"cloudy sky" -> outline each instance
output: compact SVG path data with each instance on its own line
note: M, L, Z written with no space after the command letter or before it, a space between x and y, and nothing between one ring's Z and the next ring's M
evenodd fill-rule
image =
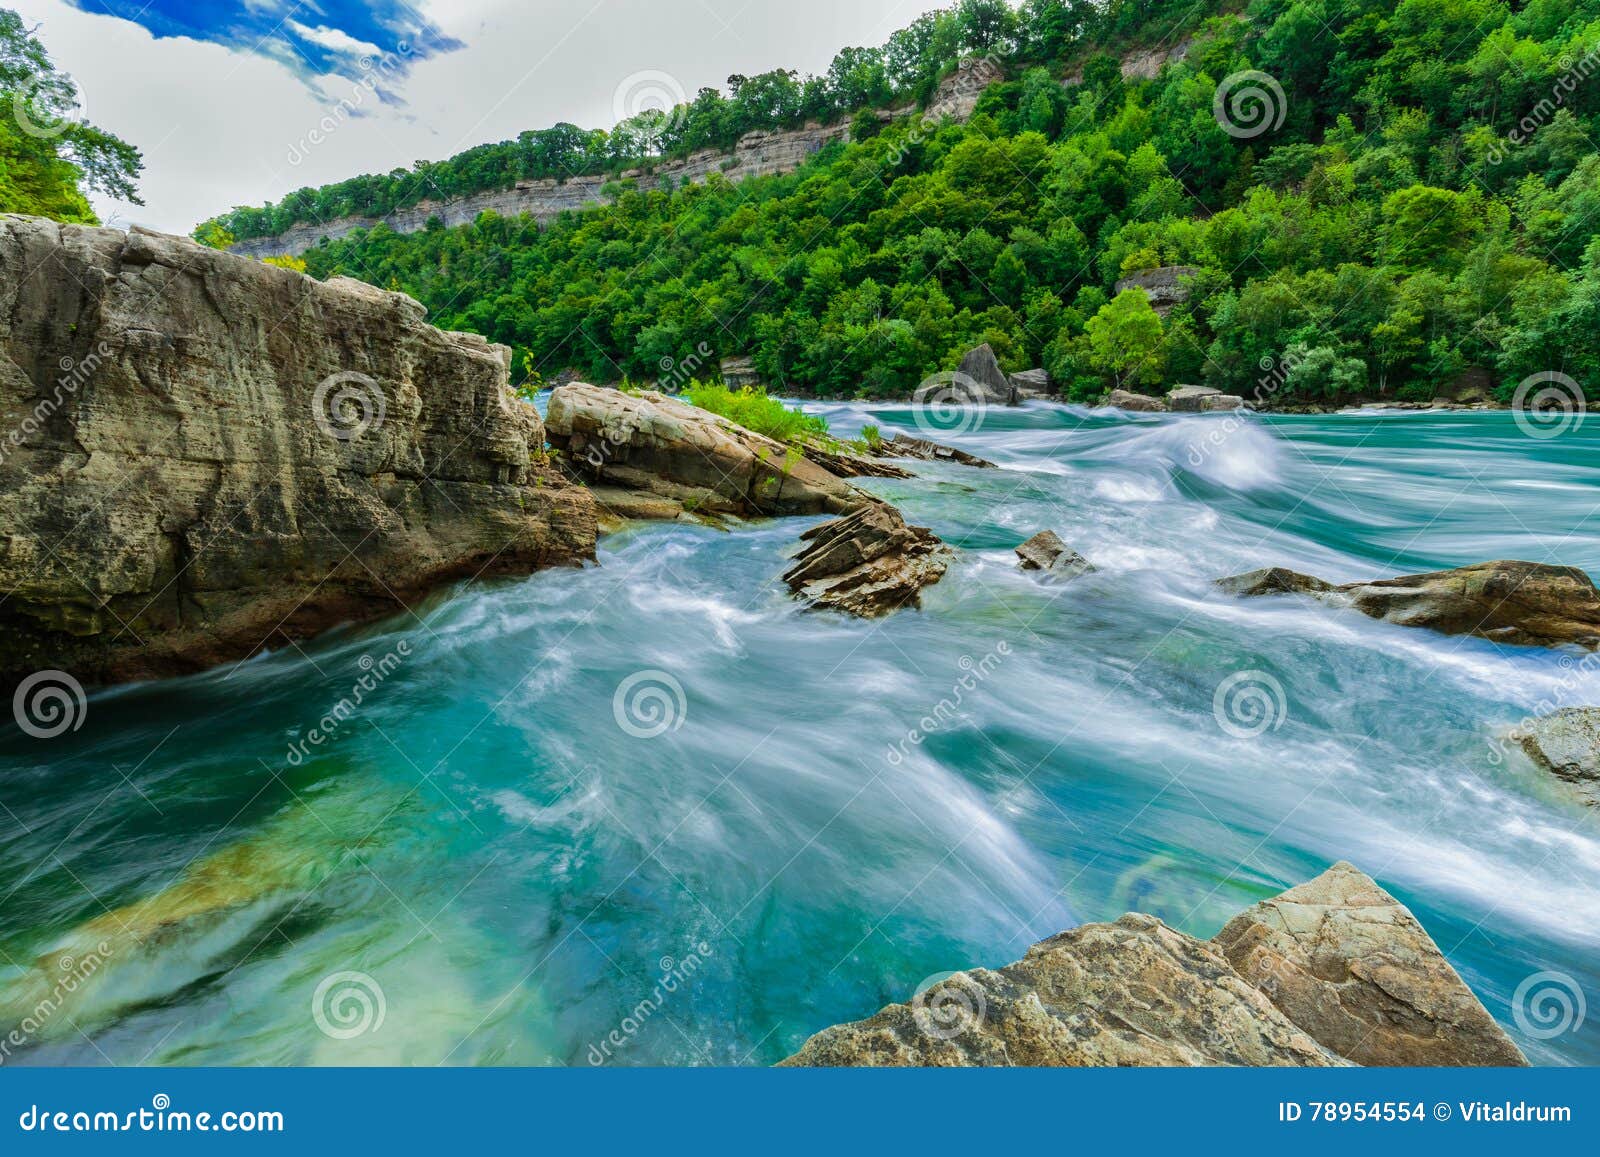
M219 210L276 199L291 189L435 158L559 121L608 128L643 91L693 93L730 75L784 67L821 72L840 46L880 43L936 0L475 0L70 0L0 0L18 11L79 85L86 117L144 151L143 207L102 200L96 206L104 221L184 232ZM313 144L314 131L332 113L339 123L326 139Z

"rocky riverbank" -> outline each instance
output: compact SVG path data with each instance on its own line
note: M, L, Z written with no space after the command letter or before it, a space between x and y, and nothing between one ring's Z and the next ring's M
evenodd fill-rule
M341 623L389 615L448 580L582 563L593 556L596 527L593 500L545 463L543 425L508 389L510 351L471 334L447 333L427 324L416 300L342 277L324 282L163 234L61 225L35 217L0 216L0 678L9 686L46 667L92 682L163 677L274 649Z
M1411 913L1369 877L1347 863L1337 863L1320 876L1240 913L1208 942L1181 933L1151 916L1131 913L1110 924L1086 924L1033 946L1022 960L1000 969L957 972L864 1020L816 1033L785 1065L862 1066L1116 1065L1157 1066L1525 1065L1527 1061L1479 1002Z

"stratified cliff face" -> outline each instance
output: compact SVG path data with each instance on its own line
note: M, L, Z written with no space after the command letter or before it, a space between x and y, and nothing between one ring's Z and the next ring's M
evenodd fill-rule
M542 225L564 212L609 202L602 190L614 177L590 174L558 182L552 179L521 181L510 189L485 191L447 200L423 200L413 207L397 210L383 217L349 216L318 223L301 223L273 237L242 239L231 247L234 252L258 257L301 254L325 238L334 240L381 223L397 233L420 232L436 216L447 228L469 223L486 210L508 217L527 215ZM797 130L746 133L731 152L713 148L655 166L649 171L637 169L620 173L620 179L637 179L642 187L669 180L674 186L687 182L701 182L714 172L730 181L792 172L830 142L849 139L848 121L827 125L809 124ZM924 114L931 118L969 119L984 88L1004 75L996 62L981 58L966 62L942 81ZM899 119L917 112L913 105L878 112L881 120Z
M541 421L508 393L509 351L475 336L438 331L415 300L342 278L327 283L165 235L61 225L36 218L0 215L0 684L11 686L38 669L63 669L87 682L163 676L277 647L337 623L389 614L442 581L592 558L596 522L589 497L545 468Z

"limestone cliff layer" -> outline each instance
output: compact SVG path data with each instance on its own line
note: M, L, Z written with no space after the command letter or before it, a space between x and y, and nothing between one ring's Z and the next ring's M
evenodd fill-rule
M169 675L278 647L336 623L387 614L446 579L578 562L592 556L595 528L591 499L544 466L541 421L508 392L509 351L476 336L438 331L415 300L342 278L328 283L148 231L123 232L0 215L0 681L9 686L41 668L61 668L88 682Z

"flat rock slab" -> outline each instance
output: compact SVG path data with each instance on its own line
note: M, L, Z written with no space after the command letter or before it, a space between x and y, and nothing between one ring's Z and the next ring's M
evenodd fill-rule
M1131 412L1168 412L1171 408L1165 398L1148 395L1122 389L1114 389L1106 395L1101 405L1120 409Z
M1315 879L1261 903L1230 921L1212 942L1241 976L1265 993L1288 1018L1334 1052L1360 1065L1399 1066L1525 1065L1527 1061L1461 979L1411 912L1351 864L1340 862Z
M946 461L977 468L992 469L997 468L996 464L959 449L929 440L911 437L898 433L879 444L879 454L886 457L900 457L926 461Z
M1269 568L1219 580L1220 589L1242 596L1294 593L1310 595L1332 605L1355 608L1368 616L1402 625L1427 628L1451 635L1469 634L1507 644L1552 647L1571 646L1593 651L1600 643L1600 591L1581 569L1517 561L1493 561L1455 569L1377 581L1338 585L1284 568Z

